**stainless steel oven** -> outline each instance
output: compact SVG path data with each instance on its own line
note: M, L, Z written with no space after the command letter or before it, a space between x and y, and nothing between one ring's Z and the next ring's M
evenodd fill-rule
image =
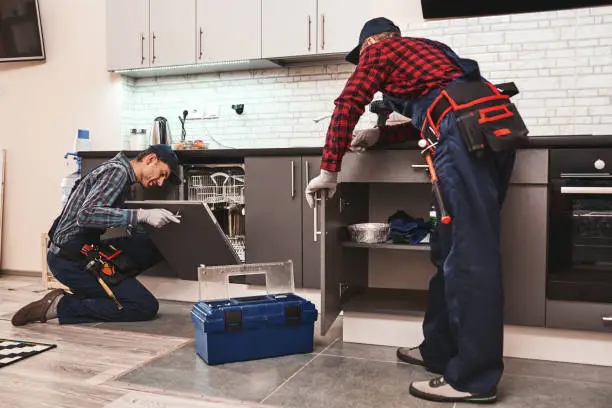
M549 222L547 284L547 299L554 300L607 303L612 303L612 149L554 149L550 151L549 172Z

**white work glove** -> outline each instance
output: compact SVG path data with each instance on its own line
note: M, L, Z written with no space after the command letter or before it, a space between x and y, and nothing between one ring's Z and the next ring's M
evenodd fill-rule
M306 199L310 207L310 208L314 208L315 200L315 195L317 191L324 189L328 190L328 197L331 198L335 193L337 186L337 173L328 171L322 169L319 175L311 180L308 184L305 191L306 195Z
M168 210L164 209L139 209L138 212L137 219L139 223L141 222L146 223L156 228L160 228L162 227L170 222L180 223L180 219L178 218Z
M354 152L363 152L367 149L375 145L378 141L380 137L380 132L379 128L369 128L371 129L358 130L353 133L353 137L349 149Z

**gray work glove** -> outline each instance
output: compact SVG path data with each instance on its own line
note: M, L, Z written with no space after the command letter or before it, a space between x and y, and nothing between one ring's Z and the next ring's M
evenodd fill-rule
M315 200L315 195L317 191L324 189L328 190L328 197L331 198L335 193L337 186L337 173L328 171L322 169L319 175L311 180L308 184L305 191L306 195L306 199L310 207L310 208L314 208Z
M160 228L169 223L170 222L180 223L180 219L178 218L168 210L164 209L139 209L138 212L137 219L139 223L145 223L150 225L156 228Z
M354 152L363 152L367 149L375 145L378 141L380 137L380 132L379 128L369 128L371 129L358 130L354 132L349 149Z

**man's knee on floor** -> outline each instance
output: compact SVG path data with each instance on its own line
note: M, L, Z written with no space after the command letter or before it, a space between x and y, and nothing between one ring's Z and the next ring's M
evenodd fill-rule
M139 296L139 298L135 299L133 303L134 305L134 312L138 317L139 320L152 320L157 316L159 308L159 303L157 299L150 293L146 293Z

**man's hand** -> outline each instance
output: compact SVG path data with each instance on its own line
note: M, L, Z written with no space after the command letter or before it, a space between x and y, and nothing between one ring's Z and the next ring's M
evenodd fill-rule
M180 219L175 216L169 211L165 209L139 209L137 217L138 222L146 223L156 228L160 228L170 222L180 223Z
M337 173L324 170L321 170L320 174L309 182L305 191L306 195L306 199L310 207L310 208L314 208L315 200L315 195L317 191L324 189L328 190L328 197L331 198L335 193L337 186Z
M354 132L351 142L350 146L350 150L354 152L363 152L367 149L375 145L378 141L380 137L380 132L379 128L369 128L371 129L358 130Z

